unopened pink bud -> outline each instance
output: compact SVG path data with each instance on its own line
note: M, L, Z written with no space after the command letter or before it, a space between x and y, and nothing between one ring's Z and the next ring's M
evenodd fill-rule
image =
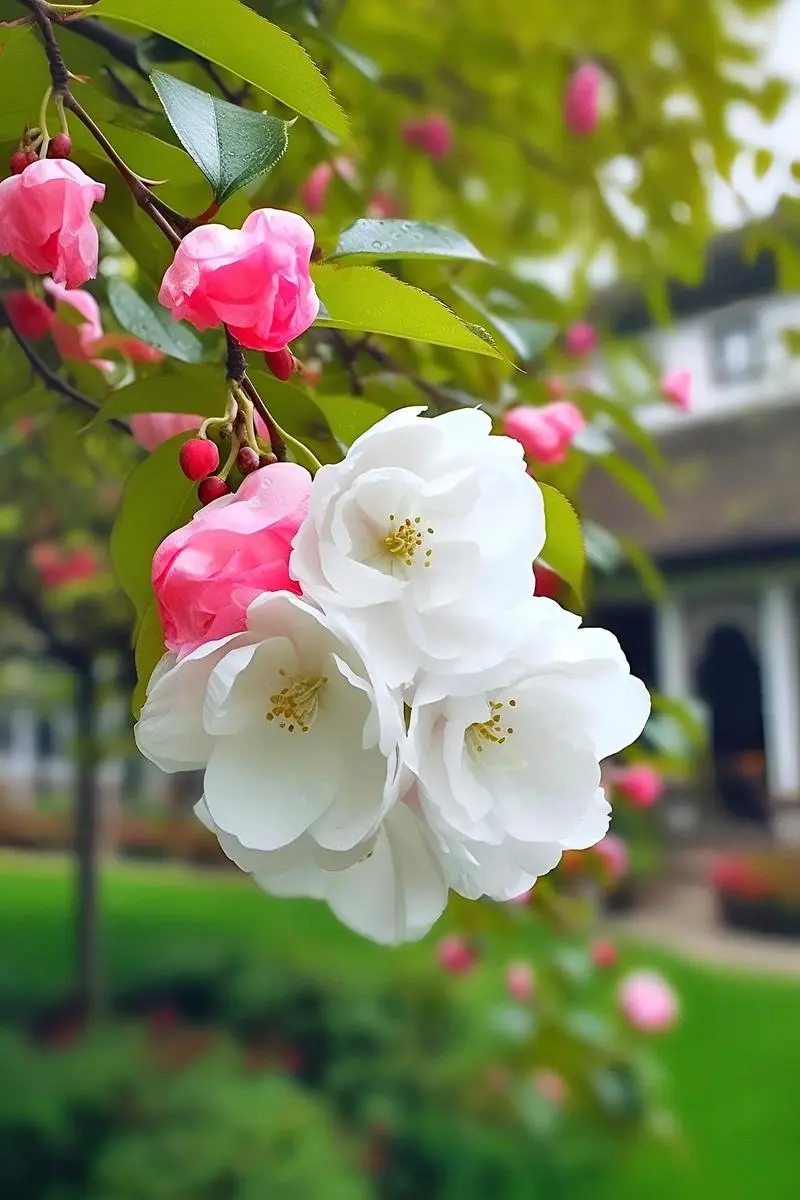
M526 962L515 962L509 964L506 970L506 985L509 996L513 999L522 1002L528 1002L534 994L535 978L532 967Z
M601 77L599 69L593 63L584 63L576 69L569 81L564 97L564 120L568 129L577 136L587 136L594 132L599 122L599 100Z

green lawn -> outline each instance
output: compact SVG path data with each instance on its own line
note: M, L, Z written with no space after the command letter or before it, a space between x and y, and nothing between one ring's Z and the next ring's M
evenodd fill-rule
M636 1147L622 1156L612 1179L601 1179L581 1200L782 1200L794 1200L800 1189L800 985L704 969L645 947L626 947L628 961L662 966L681 993L685 1013L680 1028L662 1040L662 1059L670 1078L670 1094L685 1135L676 1151ZM138 964L160 949L166 957L199 948L208 953L216 947L271 948L288 961L351 976L434 970L430 941L391 952L375 947L342 929L318 904L269 900L239 876L191 874L180 869L129 866L106 871L102 890L103 932L108 970L118 982L135 977ZM65 861L0 857L0 966L4 987L62 992L69 982L72 957L70 933L71 880ZM462 985L466 995L496 984L496 973L487 970ZM498 947L498 969L509 955L532 950L523 933L518 944Z

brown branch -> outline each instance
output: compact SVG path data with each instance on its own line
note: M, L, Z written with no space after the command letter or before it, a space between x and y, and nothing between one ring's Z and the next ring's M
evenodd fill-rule
M18 345L25 355L32 369L41 379L47 389L75 402L94 414L100 411L101 405L66 381L60 378L40 356L14 326L4 305L0 302L0 308L6 325ZM130 433L128 426L119 420L114 419L108 423L125 432Z

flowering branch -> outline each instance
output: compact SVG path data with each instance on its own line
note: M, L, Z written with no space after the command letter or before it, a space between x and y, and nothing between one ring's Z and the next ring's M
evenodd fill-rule
M21 0L31 12L43 37L52 81L52 91L59 113L67 109L84 125L120 174L138 205L165 235L175 250L181 245L182 237L205 218L214 214L218 206L214 202L203 216L194 221L175 211L158 198L149 186L129 168L91 117L73 95L69 86L69 74L53 32L52 16L44 0ZM227 376L238 384L264 421L270 437L272 452L278 461L286 461L286 443L291 443L297 455L314 469L320 465L312 453L278 426L251 380L247 377L245 359L241 346L225 325L227 344Z

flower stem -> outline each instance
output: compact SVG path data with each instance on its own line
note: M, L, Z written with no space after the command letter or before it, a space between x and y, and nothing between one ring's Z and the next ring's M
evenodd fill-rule
M285 431L273 419L273 427L285 444L291 448L297 461L308 468L312 475L316 473L322 465L310 449L303 443Z
M42 137L39 153L40 160L46 158L50 139L47 127L47 109L53 90L52 84L46 90L39 111L39 126Z

